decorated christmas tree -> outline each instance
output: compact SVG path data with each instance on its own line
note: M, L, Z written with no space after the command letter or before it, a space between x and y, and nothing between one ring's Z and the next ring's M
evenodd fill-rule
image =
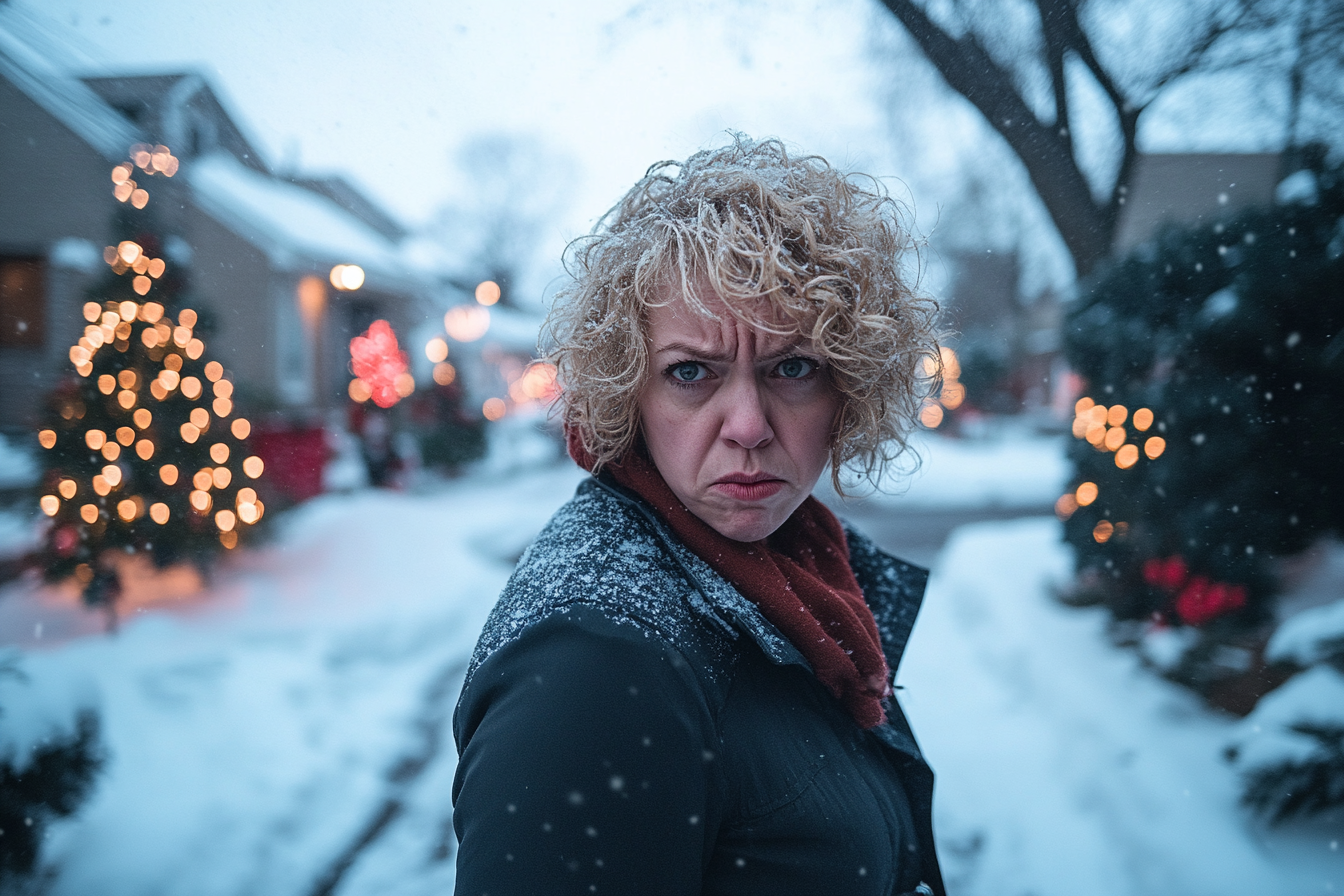
M234 414L233 386L220 362L206 359L197 313L184 305L185 278L162 257L162 239L147 188L135 180L173 176L179 164L166 147L139 145L131 148L130 159L112 169L113 194L123 203L114 220L118 241L103 252L108 271L82 309L86 325L79 341L68 350L73 374L48 397L46 423L39 433L43 466L41 510L52 519L44 547L44 570L48 579L78 578L87 604L106 608L113 621L120 588L118 564L127 554L146 554L159 566L187 560L204 568L217 552L235 547L245 532L260 520L265 509L254 487L264 464L248 451L249 421Z

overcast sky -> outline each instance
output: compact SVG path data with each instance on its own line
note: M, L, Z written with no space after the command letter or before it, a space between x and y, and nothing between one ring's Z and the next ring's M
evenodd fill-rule
M450 0L206 0L142 5L118 0L11 0L48 20L88 68L143 72L202 69L274 167L344 173L413 227L430 219L437 208L469 191L453 161L456 149L475 134L500 132L540 139L572 161L568 205L548 226L545 251L556 255L564 241L584 231L655 160L680 157L723 140L726 129L782 138L837 163L901 180L923 228L933 227L958 190L963 161L1005 152L965 103L950 97L874 0L688 0L680 3L628 0L454 2ZM1247 131L1243 115L1186 127L1195 109L1178 116L1147 115L1148 148L1261 149L1267 137ZM1042 244L1057 242L1036 211L1010 221ZM1009 193L1026 185L1008 160L988 175Z

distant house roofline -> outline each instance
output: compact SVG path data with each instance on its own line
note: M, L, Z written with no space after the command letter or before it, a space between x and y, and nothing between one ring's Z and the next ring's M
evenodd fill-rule
M189 159L219 149L228 152L245 165L264 174L272 173L262 154L240 124L205 73L192 70L175 70L170 72L81 76L80 80L102 98L106 103L148 134L151 139L169 145L180 158Z
M1136 162L1135 171L1122 206L1113 244L1115 252L1122 254L1152 238L1164 223L1195 224L1225 216L1245 207L1270 203L1281 172L1281 152L1255 153L1141 153Z

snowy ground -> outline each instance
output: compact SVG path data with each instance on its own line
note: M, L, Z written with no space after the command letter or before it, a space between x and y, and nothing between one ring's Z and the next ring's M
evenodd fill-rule
M454 753L448 724L467 653L516 555L582 476L575 468L560 466L506 478L478 476L424 495L365 492L320 498L291 515L273 544L232 558L202 598L158 596L111 638L67 627L64 642L35 638L33 612L58 617L69 596L24 582L0 590L0 640L16 648L33 697L78 701L85 692L100 706L110 761L95 793L76 820L55 825L47 847L53 894L439 894L450 891L453 872L450 790ZM1108 645L1099 613L1061 608L1049 599L1049 586L1068 574L1068 558L1052 519L960 529L940 560L901 675L905 704L939 777L936 818L954 896L1176 894L1220 896L1325 893L1344 891L1343 831L1320 824L1269 835L1238 812L1236 775L1219 756L1233 728ZM1058 494L1059 442L972 447L934 442L927 475L956 450L966 476L1038 479L1038 494L1015 493L1036 507ZM34 713L18 736L39 736L42 713ZM12 682L0 695L10 707L24 695ZM1015 452L1017 468L1003 464L1003 451Z

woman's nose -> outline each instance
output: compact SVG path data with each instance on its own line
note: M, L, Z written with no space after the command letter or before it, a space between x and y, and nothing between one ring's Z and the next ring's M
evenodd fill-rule
M741 377L720 392L719 397L723 400L721 434L722 438L748 450L763 447L774 437L759 385L754 378Z

